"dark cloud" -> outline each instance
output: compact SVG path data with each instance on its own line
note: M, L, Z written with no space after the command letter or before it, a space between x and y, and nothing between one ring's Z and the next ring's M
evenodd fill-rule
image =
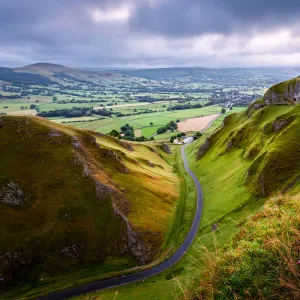
M183 37L209 33L219 33L224 34L249 31L254 30L265 30L283 25L286 26L292 24L299 19L300 7L298 0L253 0L249 1L237 0L167 0L163 1L157 1L155 5L145 2L137 7L134 15L131 20L131 26L137 30L148 32L153 34L168 35L174 37L183 36Z
M247 42L256 34L261 34L271 30L275 31L287 27L293 35L297 37L299 30L296 26L299 18L300 8L298 1L288 0L254 0L250 1L236 0L56 0L49 1L33 0L0 0L0 65L13 66L41 61L61 63L72 66L159 66L212 64L216 61L221 65L239 64L236 57L244 57L243 62L248 60L251 65L251 55L263 55L266 45L246 47ZM278 45L273 49L267 50L279 54L298 53L300 48L296 41L285 40L285 46ZM127 18L122 19L122 11L109 19L110 13L123 7L127 8L130 13ZM223 38L201 40L201 37L216 33L220 34ZM100 21L93 14L96 10L101 10ZM224 54L219 55L220 49Z

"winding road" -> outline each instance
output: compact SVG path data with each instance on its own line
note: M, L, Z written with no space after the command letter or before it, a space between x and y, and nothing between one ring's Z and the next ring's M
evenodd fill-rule
M185 169L192 178L195 184L197 192L197 205L195 214L193 222L189 232L186 237L181 246L177 249L175 253L167 259L161 263L151 268L144 270L140 272L108 279L98 281L67 289L57 293L37 298L39 300L49 300L64 299L77 296L88 293L99 291L105 289L122 286L131 283L137 282L148 278L158 274L174 265L184 256L186 252L192 244L197 232L200 222L202 214L203 202L203 196L201 187L199 182L197 178L194 174L189 168L185 152L185 150L187 144L181 147L181 151L182 157L184 164Z

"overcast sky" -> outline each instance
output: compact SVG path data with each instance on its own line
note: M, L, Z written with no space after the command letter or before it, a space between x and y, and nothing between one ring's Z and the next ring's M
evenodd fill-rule
M0 0L0 66L18 66L38 62L58 63L75 67L158 67L181 66L226 67L247 66L251 67L264 66L300 66L300 9L299 0L134 0L53 0L49 1L39 0Z

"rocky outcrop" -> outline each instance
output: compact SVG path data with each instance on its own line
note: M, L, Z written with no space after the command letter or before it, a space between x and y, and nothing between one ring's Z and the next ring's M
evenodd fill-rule
M28 201L28 197L25 193L22 188L19 184L15 182L10 181L0 188L0 202L4 203L11 206L18 207L23 205Z
M130 143L118 140L118 144L124 148L125 149L129 151L134 151L132 144L130 144Z
M264 96L264 100L267 105L274 104L287 104L287 102L292 103L299 103L300 101L300 78L298 78L290 81L284 82L276 85L272 87L268 90Z
M286 118L277 119L273 122L273 126L274 130L276 133L280 131L283 128L289 124L294 120L296 116L290 116Z
M163 144L162 143L161 148L165 153L170 154L172 153L169 146L167 144Z
M211 145L211 136L207 138L204 144L201 145L199 149L197 154L197 158L198 160L203 157L206 152L207 152Z
M113 208L116 215L119 216L126 225L127 233L127 246L130 251L140 262L140 263L145 264L153 259L154 253L153 249L145 244L141 236L137 231L133 230L132 226L128 219L120 210L117 206L116 203L113 203Z
M294 79L274 85L266 92L263 98L264 102L268 105L273 104L286 104L299 103L300 101L300 79L299 77Z

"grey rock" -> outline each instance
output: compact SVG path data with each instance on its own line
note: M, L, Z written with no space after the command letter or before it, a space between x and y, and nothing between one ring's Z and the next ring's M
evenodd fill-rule
M170 154L172 153L169 146L167 144L163 144L162 143L161 148L165 153Z
M28 197L27 197L19 184L11 181L7 182L1 189L0 187L0 202L4 203L11 206L22 206L27 200L28 202Z

